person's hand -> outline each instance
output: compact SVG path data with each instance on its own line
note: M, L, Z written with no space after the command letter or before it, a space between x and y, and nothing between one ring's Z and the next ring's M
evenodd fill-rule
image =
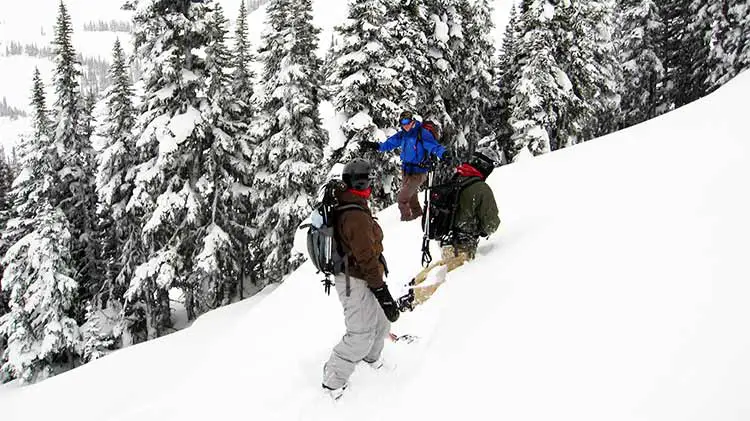
M455 165L457 160L454 154L450 150L446 150L443 154L441 158L442 163L447 166L453 166Z
M383 286L376 288L370 288L373 293L381 306L387 318L391 322L397 321L400 315L400 312L397 305L395 301L392 297L390 293L386 284L383 284Z
M381 145L377 142L367 141L359 141L360 149L365 152L370 151L375 151L379 150L380 146Z

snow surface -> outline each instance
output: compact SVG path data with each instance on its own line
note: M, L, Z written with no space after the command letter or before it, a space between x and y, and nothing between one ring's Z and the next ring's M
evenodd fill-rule
M393 325L393 333L419 335L421 340L415 344L388 343L383 354L389 368L377 372L363 364L355 371L346 394L335 404L320 391L322 365L345 328L338 298L325 295L309 262L275 289L205 315L184 331L121 351L33 386L6 385L0 391L3 420L298 420L381 420L409 414L419 419L592 420L750 420L750 282L750 267L746 264L750 246L750 198L745 194L750 173L750 149L745 130L746 111L743 105L750 90L750 71L706 98L659 118L606 137L498 169L489 181L501 208L502 229L478 249L478 259L452 272L431 300ZM418 223L401 223L393 206L378 215L385 232L385 248L392 274L388 281L395 296L419 269L421 235ZM719 153L705 156L706 138Z

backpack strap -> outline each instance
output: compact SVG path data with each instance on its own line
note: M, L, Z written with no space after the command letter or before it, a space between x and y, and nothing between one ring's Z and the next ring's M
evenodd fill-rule
M423 130L427 130L422 126L421 125L417 134L417 144L420 145L421 143L421 148L423 152L423 157L419 165L424 165L428 159L427 160L428 155L426 150L424 146L423 135Z
M345 286L345 293L346 297L350 297L351 289L350 285L349 262L349 258L351 255L351 251L346 251L344 260ZM359 210L368 213L366 209L360 205L354 204L347 204L334 208L334 210L339 216L345 212L351 210ZM339 237L337 242L343 249L343 245L341 242ZM338 236L337 231L334 226L334 235Z
M458 204L460 200L460 195L462 194L463 190L483 180L483 178L476 176L472 176L474 177L469 177L458 184L454 204L453 202L452 209L450 225L451 229L450 236L451 242L454 247L455 251L456 241L454 229L455 229L455 221Z

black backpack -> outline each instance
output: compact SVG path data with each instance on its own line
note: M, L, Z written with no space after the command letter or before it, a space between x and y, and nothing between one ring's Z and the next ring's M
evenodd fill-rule
M460 196L463 190L471 185L482 180L480 177L470 177L466 178L458 176L454 176L450 181L446 183L428 187L428 191L429 199L425 205L422 222L423 231L428 239L441 241L441 243L446 243L450 241L454 226L456 213Z
M346 190L346 185L340 180L331 180L320 188L318 200L312 211L309 224L303 224L300 228L308 228L307 235L307 248L309 257L319 273L323 273L325 277L324 282L326 293L330 293L330 276L346 272L349 252L344 250L335 231L337 218L341 213L351 210L356 210L367 212L363 207L355 204L340 205L336 198L336 193Z

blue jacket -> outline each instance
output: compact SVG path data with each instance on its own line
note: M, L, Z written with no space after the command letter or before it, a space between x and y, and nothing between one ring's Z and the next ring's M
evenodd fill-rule
M410 131L406 132L402 130L388 138L384 143L380 144L379 151L386 152L401 147L401 152L400 156L402 163L402 167L406 173L423 173L427 172L429 168L426 164L429 160L429 155L433 154L442 159L446 149L438 143L430 131L422 128L422 122L416 121L414 126ZM418 134L420 130L422 133L422 140L418 141Z

